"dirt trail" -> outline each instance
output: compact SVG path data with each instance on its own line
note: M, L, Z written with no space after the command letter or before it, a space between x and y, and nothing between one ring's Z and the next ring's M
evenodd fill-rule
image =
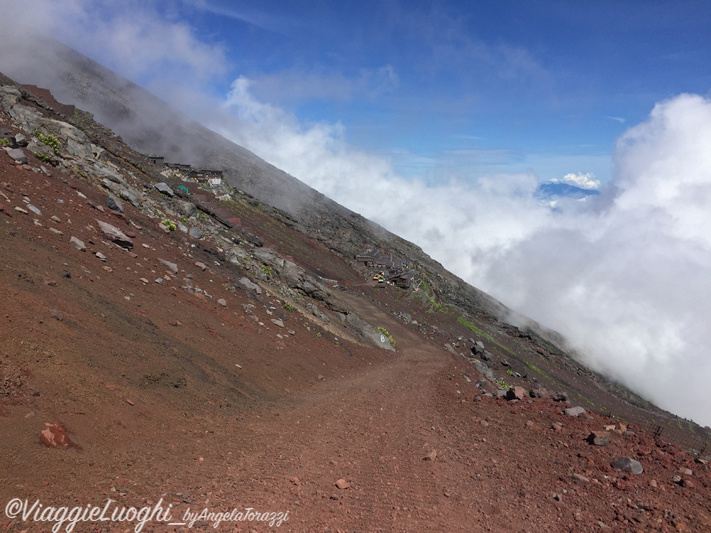
M242 476L262 472L279 484L293 477L291 494L282 502L292 511L289 527L296 531L311 531L333 526L347 530L357 526L357 530L407 531L431 529L441 531L449 529L439 514L444 496L432 471L434 462L423 459L440 444L434 430L438 426L435 392L430 380L447 365L447 359L434 346L425 344L407 329L364 299L348 298L367 316L374 317L396 337L398 349L391 362L354 376L347 376L324 384L323 388L300 398L294 406L272 414L275 423L260 417L251 419L249 425L254 452L245 456L240 469ZM341 477L349 482L351 487L342 491L334 485ZM251 491L241 491L244 499Z

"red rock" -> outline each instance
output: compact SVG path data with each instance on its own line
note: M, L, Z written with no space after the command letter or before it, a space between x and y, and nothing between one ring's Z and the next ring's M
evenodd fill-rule
M610 444L611 437L609 432L604 431L592 431L588 437L588 442L597 446L606 446Z
M335 483L336 487L342 490L348 489L350 487L350 483L345 480L346 479L341 478Z
M506 397L507 400L522 400L528 396L527 392L524 388L519 386L511 387L507 392Z
M49 447L69 446L69 439L64 429L59 424L45 423L47 427L42 431L40 436L42 443Z

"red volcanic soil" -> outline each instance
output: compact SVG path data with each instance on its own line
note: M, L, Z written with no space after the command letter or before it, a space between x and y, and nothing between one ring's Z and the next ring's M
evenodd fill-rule
M710 468L673 446L658 443L634 426L610 431L611 444L597 447L586 440L591 431L602 431L610 421L594 414L575 418L562 413L570 405L545 399L508 400L483 395L475 384L481 377L466 360L447 351L364 296L343 295L355 310L389 331L398 344L394 353L341 340L296 311L286 311L279 295L253 293L234 287L236 272L216 261L185 234L166 233L129 204L123 217L91 207L104 205L105 193L78 177L49 168L50 176L18 166L0 152L0 505L0 531L49 531L52 524L8 517L6 504L16 497L48 506L134 506L172 505L172 518L179 522L187 510L289 512L284 522L224 522L214 529L211 520L198 520L196 530L327 532L711 531ZM135 236L131 253L104 241L96 220L106 221ZM130 531L135 526L129 522L79 523L74 531ZM645 469L639 476L613 469L609 462L623 455L638 460ZM189 530L153 520L144 531ZM88 251L81 252L69 244L71 235L83 240ZM191 295L182 288L188 282L204 291ZM166 269L159 259L178 264L178 273ZM28 209L28 201L42 212L39 216ZM31 156L30 167L42 164Z

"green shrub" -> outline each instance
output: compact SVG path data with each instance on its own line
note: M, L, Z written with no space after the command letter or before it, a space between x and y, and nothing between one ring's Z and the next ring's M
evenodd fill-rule
M0 138L0 146L11 147L13 146L13 144L10 140L6 138L2 138L1 140Z
M59 141L57 137L51 134L47 135L43 134L39 131L35 131L34 134L41 142L53 149L55 155L59 154L58 153Z
M171 221L167 219L163 219L161 223L167 228L171 231L175 231L177 228L176 224Z
M35 152L34 154L40 161L47 162L51 159L51 156L50 155L39 152Z

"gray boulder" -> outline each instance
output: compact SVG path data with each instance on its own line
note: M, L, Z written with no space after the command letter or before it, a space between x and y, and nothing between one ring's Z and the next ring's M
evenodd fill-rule
M168 196L172 197L174 196L174 192L173 191L167 184L163 182L159 182L154 185L155 189L159 191L159 192Z
M586 413L586 411L583 407L577 406L565 409L565 413L566 415L576 417L582 415Z
M139 194L135 190L128 188L121 188L119 192L119 196L123 199L130 202L133 206L138 208L141 204L141 200Z
M496 382L496 378L494 373L484 362L477 360L473 360L472 363L475 368L483 375L492 382Z
M177 264L159 258L158 260L161 264L174 273L178 273L178 268Z
M261 294L263 292L262 291L261 287L245 277L244 277L239 280L239 282L243 287L247 289L254 290L257 294Z
M613 468L636 475L641 474L644 470L640 462L637 461L628 457L622 457L612 461L610 464Z
M85 243L73 235L70 239L70 244L78 250L83 252L86 251Z
M28 157L21 148L11 148L6 150L10 158L11 158L15 161L20 164L28 164Z
M133 243L131 239L116 227L110 224L97 220L102 233L103 237L115 243L124 248L128 248L129 249L133 247Z
M115 196L113 194L109 194L106 199L106 206L111 210L123 213L124 209L122 202Z
M189 218L195 215L197 211L196 206L192 202L176 200L174 204L174 209L176 213L187 218Z

